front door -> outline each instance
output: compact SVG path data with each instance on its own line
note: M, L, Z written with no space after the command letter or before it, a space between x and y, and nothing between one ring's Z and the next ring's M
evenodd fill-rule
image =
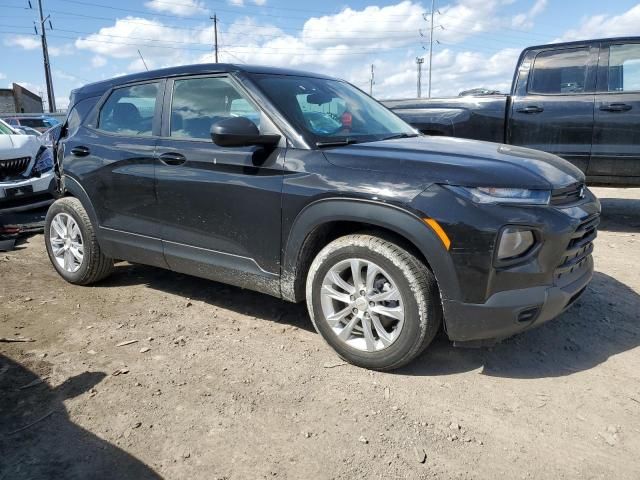
M272 293L279 294L281 202L285 148L278 147L269 152L257 147L219 147L212 142L210 135L211 124L225 117L243 116L255 122L262 133L277 133L274 126L229 75L172 79L166 83L162 136L157 145L156 187L163 244L166 261L173 270L234 284Z
M619 182L640 185L640 43L618 43L604 44L601 57L596 99L592 157L590 162L588 174L592 176L619 177Z
M597 62L597 48L581 47L539 51L531 61L525 88L520 92L516 92L512 99L507 141L511 144L537 149L561 156L586 173L591 152L591 143L592 139L595 81Z

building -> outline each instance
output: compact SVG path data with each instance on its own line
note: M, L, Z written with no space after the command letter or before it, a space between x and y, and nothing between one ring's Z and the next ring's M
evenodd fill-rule
M0 114L31 113L43 113L42 98L34 93L15 83L13 83L12 88L0 89Z

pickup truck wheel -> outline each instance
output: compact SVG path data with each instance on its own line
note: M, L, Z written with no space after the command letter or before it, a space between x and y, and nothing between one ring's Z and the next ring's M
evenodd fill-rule
M59 274L67 281L74 284L87 285L106 278L113 271L113 260L103 254L96 238L94 229L85 209L77 198L71 197L65 197L55 201L48 210L46 217L44 230L46 247L51 263Z
M426 266L411 253L392 242L374 235L356 234L340 238L327 245L317 256L310 267L306 287L307 304L312 321L316 329L336 352L346 361L361 367L378 370L391 370L401 367L420 354L433 339L441 322L441 312L435 278Z

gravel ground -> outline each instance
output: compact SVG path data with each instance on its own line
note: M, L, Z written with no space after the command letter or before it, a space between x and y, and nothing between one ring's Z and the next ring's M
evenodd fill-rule
M591 478L640 479L640 271L640 189L594 189L603 202L603 220L596 246L596 276L583 297L559 319L488 349L456 350L442 335L414 364L394 373L371 372L342 363L313 331L304 305L291 305L263 295L144 266L120 264L112 278L94 287L76 287L63 282L48 263L41 234L30 238L15 251L0 254L0 337L33 339L25 343L0 343L0 480L55 478L171 479L428 478Z

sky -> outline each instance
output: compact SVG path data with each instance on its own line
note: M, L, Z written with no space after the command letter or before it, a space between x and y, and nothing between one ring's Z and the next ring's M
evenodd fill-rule
M67 106L70 91L87 83L145 70L139 51L149 69L213 61L214 26L210 17L215 13L218 18L219 62L282 66L328 74L344 79L368 91L372 64L374 68L373 96L380 99L416 97L417 76L416 57L425 57L422 77L423 97L428 87L429 27L431 0L376 2L369 0L310 2L287 0L43 0L45 16L50 14L51 26L46 23L56 103L59 109ZM508 91L519 54L524 47L558 41L640 34L640 1L618 0L437 0L434 12L434 39L432 77L432 96L455 96L462 90L479 87ZM37 0L18 0L0 0L0 87L16 82L46 97L40 37L33 31L37 15Z

